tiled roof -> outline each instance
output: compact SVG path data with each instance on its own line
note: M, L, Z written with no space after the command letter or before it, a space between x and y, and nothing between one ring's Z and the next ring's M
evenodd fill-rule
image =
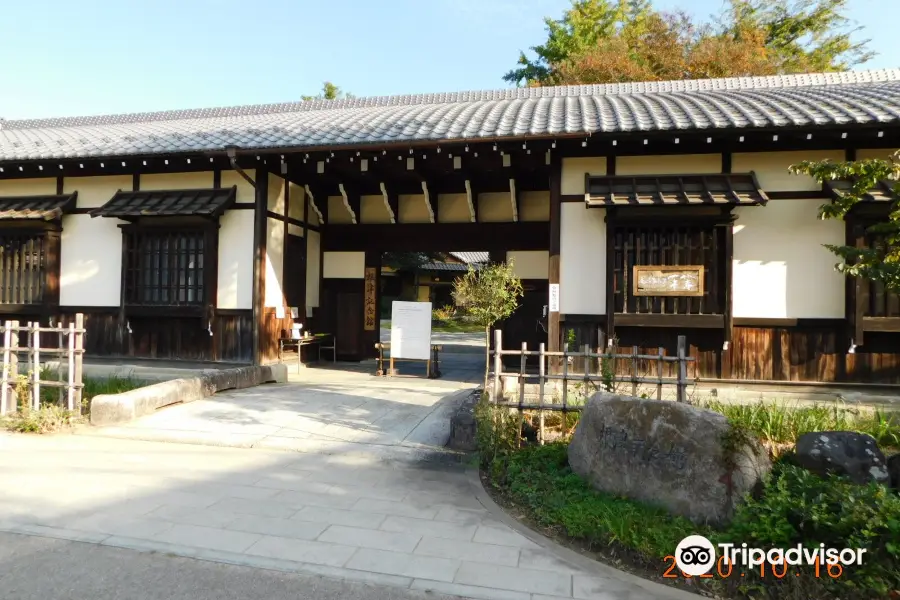
M119 191L104 205L89 212L93 216L128 218L152 216L188 216L193 215L215 217L219 216L236 200L236 187L217 189L171 190L147 191Z
M0 122L0 160L16 160L137 155L163 153L220 151L230 144L247 149L346 147L420 141L448 141L621 132L892 123L900 122L900 69L840 73L535 88L300 102L239 107L106 116Z
M426 271L457 272L466 272L470 265L458 263L432 262L423 264L419 270Z
M891 180L882 180L861 199L864 201L873 201L884 202L897 200L900 196L897 192L899 182ZM852 187L851 181L833 181L824 183L825 190L836 200Z
M449 252L450 255L463 262L468 264L487 263L489 260L489 252Z
M37 219L48 221L61 218L61 216L76 206L77 192L65 195L42 195L6 197L0 197L0 220Z
M589 207L674 205L695 204L731 204L746 205L765 204L769 199L760 188L755 176L751 173L745 174L723 174L637 177L631 176L588 176L586 202Z

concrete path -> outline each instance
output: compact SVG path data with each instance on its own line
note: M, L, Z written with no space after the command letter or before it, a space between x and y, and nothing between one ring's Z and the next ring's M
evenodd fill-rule
M510 600L592 599L605 600L643 600L657 597L624 576L612 575L600 565L592 569L562 560L537 536L526 537L503 523L479 502L469 474L444 453L395 446L393 457L377 456L367 448L350 442L328 455L135 441L86 436L16 436L0 433L0 531L48 537L196 558L215 562L323 576L343 580L475 598ZM21 576L8 576L17 554L0 551L0 598L103 597L78 593L78 586L98 586L97 573L83 572L62 592L34 594L22 587ZM168 596L154 594L139 575L130 591L110 598L208 597L190 593L190 587ZM61 586L65 583L53 574L54 559L31 553L43 575ZM115 564L98 566L109 590L122 574ZM214 597L243 598L236 586L233 593ZM142 574L152 578L161 576L158 570Z
M132 422L117 426L83 429L84 434L135 439L291 450L306 452L326 452L343 451L348 444L369 448L376 454L390 447L444 446L449 436L450 417L467 392L481 376L480 368L466 370L461 367L456 380L446 378L431 380L420 377L374 377L374 363L334 367L329 362L318 368L309 368L290 374L290 384L272 384L222 393L200 401L167 407ZM448 375L453 375L454 366L448 365ZM468 355L465 365L470 365L472 357Z
M183 600L452 600L451 596L404 589L356 583L315 576L222 564L157 553L150 553L57 539L0 533L0 596L6 600Z

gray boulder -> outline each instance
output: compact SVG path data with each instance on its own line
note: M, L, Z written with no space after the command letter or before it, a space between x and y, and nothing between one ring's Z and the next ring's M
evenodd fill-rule
M730 520L736 506L772 467L769 457L757 440L739 434L733 430L724 416L715 412L676 402L650 400L598 393L588 400L568 450L569 463L574 472L586 479L598 490L661 506L696 523L724 524Z
M891 486L896 490L900 492L900 452L887 459L887 469L890 475Z
M848 477L857 484L865 484L872 481L887 484L890 477L885 457L878 447L874 438L866 434L847 431L808 432L797 439L796 452L797 461L800 466L819 475L834 474Z

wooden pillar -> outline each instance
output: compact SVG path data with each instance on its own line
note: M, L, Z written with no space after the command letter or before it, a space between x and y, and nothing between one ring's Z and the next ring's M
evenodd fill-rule
M615 338L615 295L616 275L615 270L616 266L615 257L615 223L616 213L614 208L608 208L606 212L605 222L606 232L606 327L605 336L608 344L613 344L613 349L616 345ZM627 290L623 290L623 298L627 298Z
M550 228L548 285L560 284L561 217L561 180L562 164L559 156L555 153L551 158L550 180L549 184L550 192L550 209L549 222ZM549 297L548 299L548 348L550 352L559 352L561 336L559 311L549 312ZM560 360L550 360L551 371L555 372L559 365ZM564 294L565 290L560 290L560 297Z
M725 227L724 242L725 279L724 286L724 341L721 353L721 362L720 377L727 379L731 378L732 374L733 340L733 235L733 222L729 222Z
M268 192L268 172L262 169L257 169L255 176L254 239L253 286L252 295L253 331L252 342L253 346L252 351L253 364L261 364L262 358L261 348L262 338L261 333L264 326L264 305L266 245Z

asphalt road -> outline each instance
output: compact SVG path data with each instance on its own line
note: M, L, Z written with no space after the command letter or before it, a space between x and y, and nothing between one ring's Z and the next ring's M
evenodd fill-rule
M0 533L0 598L7 600L286 600L458 600L457 597L349 582L312 576L209 562L156 553L149 553L64 540Z

